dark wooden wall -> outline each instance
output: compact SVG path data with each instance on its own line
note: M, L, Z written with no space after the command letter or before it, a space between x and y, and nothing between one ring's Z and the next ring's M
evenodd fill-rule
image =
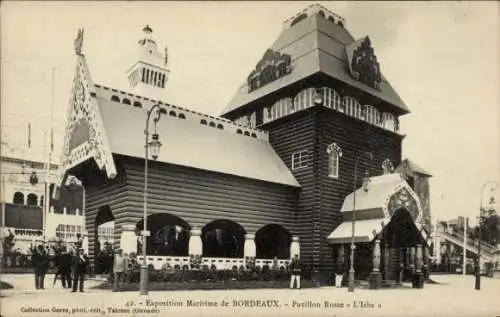
M328 271L333 268L333 253L332 248L325 239L341 222L341 215L340 210L344 199L353 189L353 174L356 157L360 152L369 151L374 154L371 162L367 156L362 157L358 163L357 188L361 185L366 169L371 176L380 175L382 171L382 162L388 157L395 167L401 160L401 145L402 137L328 108L317 106L264 125L262 128L269 131L271 144L290 169L292 153L304 149L310 149L310 161L307 168L292 171L302 186L299 196L297 218L298 233L301 238L302 259L308 264L312 264L314 269ZM328 159L327 146L335 141L342 149L343 155L339 164L339 178L335 179L328 176Z
M221 219L234 221L242 226L247 233L254 233L263 226L269 224L277 224L283 226L290 231L292 235L296 233L293 227L296 207L296 190L292 187L248 179L240 177L150 161L150 167L148 175L148 212L153 213L167 213L179 217L188 223L191 228L197 226L201 228L210 222ZM126 187L128 204L128 208L115 214L119 220L135 224L143 218L143 160L128 158L123 158L127 182Z
M357 180L357 187L362 186L362 180L367 170L370 176L382 175L382 162L388 157L396 167L401 161L401 146L402 136L400 136L330 109L322 107L316 107L319 130L318 161L320 166L318 170L319 195L320 199L319 218L321 240L319 250L321 261L321 269L327 269L333 266L331 246L327 243L326 238L341 222L340 210L344 199L354 189L354 168L356 157L364 151L370 151L373 155L373 160L370 161L369 157L365 155L359 158ZM341 148L343 153L339 163L339 177L335 179L328 176L328 159L327 146L335 141Z
M301 257L306 264L311 264L314 259L318 259L318 255L313 254L316 249L314 245L318 243L318 239L317 234L314 230L314 225L317 221L314 211L318 208L315 188L317 187L315 175L314 157L315 149L315 115L313 111L306 110L293 116L293 120L289 117L276 120L262 127L269 132L269 139L271 144L280 157L291 170L292 166L292 153L298 151L305 150L309 150L310 156L309 162L307 167L292 171L298 181L302 187L298 196L298 200L296 222L297 234L300 238L301 252Z

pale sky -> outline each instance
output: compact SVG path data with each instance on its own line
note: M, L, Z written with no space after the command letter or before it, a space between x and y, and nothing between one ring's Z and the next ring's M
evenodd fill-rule
M43 151L43 130L50 124L52 69L55 68L54 118L55 140L57 148L62 143L70 91L76 64L73 41L80 26L85 29L83 48L94 83L127 90L125 71L135 60L135 50L145 24L149 24L154 30L153 36L161 48L168 45L170 74L165 102L218 116L266 50L280 34L283 22L314 2L114 2L39 2L2 1L1 22L1 105L2 141L14 146L25 146L27 137L27 123L31 122L33 147ZM407 135L403 143L403 156L415 161L434 175L431 182L431 212L434 220L463 216L476 217L479 212L481 184L490 180L500 181L500 95L499 91L500 49L500 14L498 2L475 2L318 2L346 19L346 27L356 39L369 34L383 73L411 110L411 114L401 117L401 131ZM500 189L493 192L486 189L483 196L486 202L492 192L498 200Z

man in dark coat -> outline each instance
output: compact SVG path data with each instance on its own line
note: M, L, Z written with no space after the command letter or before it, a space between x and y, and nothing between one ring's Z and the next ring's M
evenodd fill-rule
M35 285L36 289L44 289L44 283L45 275L48 269L49 265L49 258L46 250L43 245L38 245L38 247L35 247L32 254L32 264L34 269L35 277Z
M295 254L291 261L290 266L291 273L290 288L294 288L294 283L296 280L297 288L300 289L300 282L301 264L299 258L297 254Z
M88 260L87 256L84 253L82 248L78 248L75 255L72 260L72 269L73 279L72 292L76 292L78 286L80 292L84 292L84 281Z
M71 288L72 284L71 269L72 271L72 258L73 260L72 254L71 254L65 250L60 255L59 254L57 266L58 264L58 275L60 276L63 288Z

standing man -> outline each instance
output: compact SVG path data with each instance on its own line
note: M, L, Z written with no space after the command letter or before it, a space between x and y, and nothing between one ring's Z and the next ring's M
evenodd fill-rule
M46 250L42 244L35 248L32 257L32 263L34 267L35 279L35 285L36 289L44 289L44 283L45 275L49 265L48 260L48 255L46 252Z
M72 265L73 283L71 292L76 292L78 285L80 292L84 292L84 281L87 264L87 256L83 252L83 248L78 248L74 257L73 256Z
M113 292L121 291L122 289L122 285L124 277L124 274L128 267L128 257L122 254L123 250L122 249L118 249L116 254L114 258L113 271L114 275L114 279Z
M65 249L61 255L60 254L59 267L59 272L61 279L63 288L72 288L72 280L71 276L72 264L72 254L71 254L66 250Z
M296 280L297 284L297 288L300 289L300 274L301 270L300 265L300 261L297 254L296 253L292 259L290 266L291 272L290 288L293 289L294 287L294 283Z

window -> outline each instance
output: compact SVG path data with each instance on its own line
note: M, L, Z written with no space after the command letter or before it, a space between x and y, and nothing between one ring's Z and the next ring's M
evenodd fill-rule
M40 197L40 206L44 206L44 197L42 194Z
M334 178L338 178L339 176L339 164L340 158L342 155L342 151L340 147L335 143L331 143L327 148L327 152L329 156L328 159L328 176Z
M136 101L134 101L133 106L135 107L142 108L142 104L140 102Z
M20 192L16 192L14 195L13 200L13 204L24 204L24 194Z
M38 204L38 199L37 195L36 195L32 193L30 193L27 197L27 205L33 206L37 206Z
M222 124L218 124L217 127L219 129L223 129L223 125Z
M296 110L298 111L299 110L308 108L312 106L313 104L314 97L316 92L315 88L309 88L304 90L303 90L296 95L293 102Z
M302 168L307 167L308 162L309 158L309 154L307 150L303 150L303 151L296 152L292 154L292 170L294 170Z
M182 119L186 119L186 117L183 113L179 113L178 118Z
M204 119L203 118L200 122L200 124L207 125L207 121Z
M130 105L131 103L129 99L125 98L122 100L123 105L124 104Z
M210 127L216 127L216 124L215 123L211 121L209 124Z
M395 130L395 121L394 116L390 113L383 113L382 116L383 123L383 127L388 130L393 131Z
M111 98L112 101L116 102L120 102L119 96L118 98L116 95L113 95Z
M323 89L324 93L324 105L327 107L337 110L339 110L342 103L342 100L339 94L334 90L330 88L326 87Z
M176 112L172 110L169 112L169 116L173 116L176 117Z

